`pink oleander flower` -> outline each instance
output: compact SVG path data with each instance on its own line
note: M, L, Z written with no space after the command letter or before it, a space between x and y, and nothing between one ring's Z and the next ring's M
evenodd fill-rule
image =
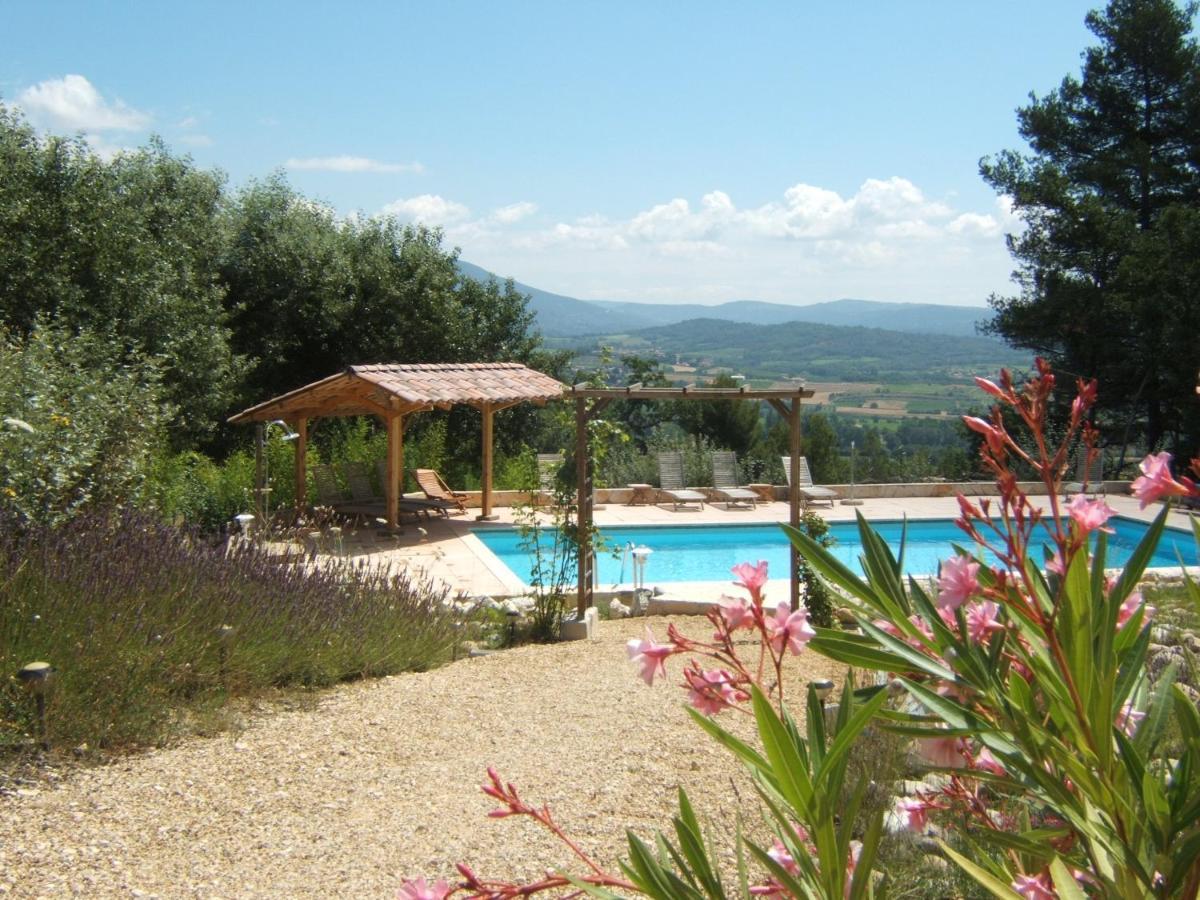
M999 609L997 604L992 601L969 604L965 615L969 637L978 643L982 643L989 638L991 634L1004 628L1003 624L996 619Z
M952 610L958 608L973 594L979 590L980 586L978 579L979 563L973 561L968 557L959 555L943 562L938 580L939 593L937 599L938 606Z
M1061 550L1055 550L1051 558L1046 564L1046 571L1060 576L1065 576L1066 572L1066 565Z
M1071 421L1073 425L1077 425L1091 407L1095 405L1098 392L1098 382L1094 379L1087 380L1077 379L1077 395L1072 402L1071 413Z
M785 646L793 654L799 654L807 642L816 636L815 630L807 623L807 609L803 606L793 612L786 602L780 602L773 617L767 617L764 622L771 645L776 653L782 653Z
M1077 494L1068 505L1068 512L1071 518L1085 534L1097 530L1113 533L1113 529L1105 527L1109 518L1117 513L1102 499L1089 500L1082 494Z
M855 840L849 842L848 856L846 868L846 877L844 889L844 897L849 897L854 876L862 851L862 842Z
M1149 622L1156 611L1155 607L1146 605L1143 596L1139 590L1130 593L1119 609L1116 624L1118 629L1123 627L1134 615L1139 609L1143 609L1143 624Z
M440 879L432 885L427 885L423 877L412 880L405 881L397 893L397 900L443 900L450 892L450 887L444 879Z
M1027 900L1057 900L1058 896L1047 873L1042 873L1036 876L1018 875L1011 885L1016 893Z
M1146 713L1133 709L1133 701L1131 700L1125 703L1118 712L1115 721L1115 727L1122 731L1126 736L1132 737L1142 720L1146 717Z
M627 643L627 650L630 660L638 664L641 668L640 675L648 685L652 685L655 677L660 675L665 677L665 660L675 651L671 644L661 645L656 642L648 625L646 626L646 640L630 639Z
M929 764L942 768L966 768L966 739L951 737L943 738L925 738L917 741L919 753Z
M777 837L773 841L772 849L768 851L768 856L789 873L795 875L800 873L800 868L783 843Z
M716 714L735 703L749 699L749 694L733 686L734 675L720 668L702 672L698 668L685 670L684 677L689 689L689 701L695 709L706 715Z
M754 628L754 607L744 599L722 596L719 601L718 609L721 617L730 632L734 631L740 628Z
M1000 456L1004 450L1004 434L993 424L981 418L969 416L963 416L963 422L971 430L983 435L989 450L993 456Z
M1007 400L1008 396L1003 389L992 381L982 377L974 377L975 385L985 392L1001 400Z
M1007 774L1005 767L1001 764L987 747L981 747L979 751L975 756L973 762L973 767L978 770L985 771L998 776L1003 776Z
M1143 508L1165 497L1172 496L1185 495L1189 493L1189 488L1172 477L1170 470L1171 453L1163 451L1157 454L1148 454L1139 466L1143 475L1134 480L1130 489L1140 502L1140 507Z
M902 819L906 828L911 831L919 833L924 832L928 824L929 811L940 807L923 798L917 797L903 797L896 800L895 813Z
M757 565L753 565L747 562L741 563L733 567L731 571L740 579L734 583L746 588L749 592L753 601L757 603L762 603L762 590L767 581L768 561L759 561Z

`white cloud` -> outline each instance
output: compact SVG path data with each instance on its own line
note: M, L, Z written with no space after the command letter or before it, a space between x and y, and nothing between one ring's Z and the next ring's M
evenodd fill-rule
M340 155L336 156L301 158L291 158L286 161L285 167L290 169L340 172L347 173L410 173L419 174L424 172L424 166L420 162L398 163L389 163L358 156Z
M34 122L47 127L70 131L100 132L107 131L135 131L148 127L152 116L128 106L120 100L109 101L82 75L69 74L62 78L43 81L17 94L16 102Z
M793 184L765 203L740 208L725 191L713 190L698 199L676 197L647 205L622 219L589 214L538 228L531 222L501 222L494 215L461 221L446 231L470 261L514 274L525 283L574 296L707 302L751 298L780 302L815 302L846 297L981 305L988 294L1004 288L1011 266L1001 234L1017 223L1003 197L994 210L954 209L947 200L929 197L909 179L896 176L867 179L850 195L803 182Z
M713 303L733 299L759 299L777 302L816 302L844 297L982 305L989 293L1003 290L1012 267L1001 235L1020 223L1003 197L992 209L955 209L946 201L930 198L907 178L867 179L850 195L802 182L786 187L776 197L756 206L738 207L728 192L714 190L695 198L676 197L649 204L623 218L589 214L543 224L533 201L520 201L475 215L466 204L433 194L399 199L381 212L445 228L447 243L461 247L465 259L544 289L579 297Z
M853 220L853 205L839 196L836 192L801 183L785 190L783 203L769 203L741 214L741 218L754 233L771 237L806 238L822 238L841 232L850 226Z
M212 138L205 134L196 133L194 134L186 134L178 138L179 143L190 146L199 147L205 147L212 146L214 142Z
M538 208L536 204L526 201L522 201L497 208L491 215L491 220L501 224L513 224L535 213Z
M992 215L973 213L963 213L953 219L947 226L947 231L953 234L968 236L991 237L1000 234L1000 225Z
M733 255L733 250L715 241L705 240L669 240L654 245L654 251L661 256L691 259Z
M444 225L461 222L469 218L470 214L469 208L463 204L448 200L437 195L425 194L409 198L397 200L384 206L381 211L384 215L393 216L404 221L417 222L428 225Z
M187 116L178 123L177 122L177 127L184 129L196 128L199 124L198 118L194 116Z

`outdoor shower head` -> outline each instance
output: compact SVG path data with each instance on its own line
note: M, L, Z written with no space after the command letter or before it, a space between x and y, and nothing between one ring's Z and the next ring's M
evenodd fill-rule
M294 432L284 420L276 419L267 423L267 428L273 425L280 427L284 431L283 440L288 441L296 440L299 436L298 433Z

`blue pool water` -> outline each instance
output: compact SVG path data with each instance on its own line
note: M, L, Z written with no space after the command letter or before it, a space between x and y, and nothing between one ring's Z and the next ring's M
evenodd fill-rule
M686 581L731 581L730 567L742 562L768 561L771 578L789 577L788 541L777 524L725 525L635 526L601 529L610 546L621 548L630 543L652 549L646 569L646 584ZM953 555L952 543L968 546L970 541L949 519L908 521L904 570L914 575L936 574L939 562ZM529 583L531 558L520 546L522 540L514 528L478 529L473 532L520 580ZM1150 567L1174 567L1181 557L1186 565L1198 565L1196 546L1189 530L1166 528ZM1142 522L1116 516L1107 523L1116 530L1109 538L1107 566L1123 566L1147 528ZM830 535L835 538L834 555L859 572L858 560L861 552L856 522L830 523ZM606 553L598 557L600 585L632 581L632 562ZM872 525L898 554L902 521L873 522Z

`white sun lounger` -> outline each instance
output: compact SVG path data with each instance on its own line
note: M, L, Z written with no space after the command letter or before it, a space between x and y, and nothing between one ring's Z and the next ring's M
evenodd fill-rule
M713 492L718 499L726 504L727 509L737 505L743 508L755 508L759 496L754 492L739 486L736 473L736 454L731 451L713 451L711 457L713 472Z
M808 503L827 502L832 508L839 495L832 489L820 486L816 486L813 482L806 457L799 456L799 491L807 506ZM781 458L788 485L791 486L791 459L788 455Z
M658 464L661 493L666 495L674 505L675 510L688 504L695 503L702 509L706 498L704 494L684 487L682 454L676 451L658 453Z

